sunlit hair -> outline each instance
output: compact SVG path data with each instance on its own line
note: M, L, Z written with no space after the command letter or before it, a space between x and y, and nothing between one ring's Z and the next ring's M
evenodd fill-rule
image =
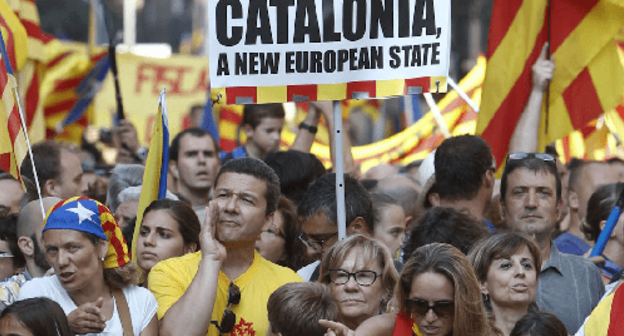
M21 325L29 330L33 335L42 336L71 336L75 335L70 330L69 324L66 316L59 304L47 298L41 297L17 301L3 310L0 316L0 320L4 319L13 318L18 321Z
M320 267L319 278L319 282L326 284L331 284L329 270L339 268L350 252L355 251L360 259L368 261L367 266L372 266L376 260L382 271L379 277L386 292L384 299L381 304L380 311L385 311L387 304L392 297L393 291L398 279L398 276L389 251L386 247L376 240L360 234L357 234L337 243L328 250L323 257Z
M482 283L487 281L487 277L488 271L495 260L509 258L516 254L521 253L524 248L528 248L530 254L531 254L536 272L536 278L542 265L540 249L532 239L524 233L516 232L501 232L482 239L477 242L469 252L468 257L471 263L478 281ZM493 316L491 302L487 299L485 295L482 295L484 306L491 321L494 321L495 316ZM537 310L537 304L533 301L529 306L529 310L533 311Z
M429 272L443 275L453 284L455 309L452 335L471 336L489 335L489 328L487 318L482 303L480 289L476 278L469 261L461 251L449 244L433 243L418 248L413 252L401 273L398 286L395 291L396 304L400 310L409 314L408 310L405 304L405 299L409 298L413 281L420 275Z

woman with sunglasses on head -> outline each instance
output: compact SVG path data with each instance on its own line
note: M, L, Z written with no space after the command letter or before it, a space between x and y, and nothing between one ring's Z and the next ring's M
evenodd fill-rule
M199 236L201 229L200 222L192 208L182 201L166 199L159 199L151 203L145 210L137 241L136 254L137 265L144 271L145 282L142 286L147 287L147 276L154 265L163 260L174 257L179 257L183 255L197 251L199 247Z
M350 237L332 246L323 257L320 267L319 282L329 285L334 296L339 303L344 323L351 329L356 329L364 320L384 312L397 282L397 274L391 257L387 248L376 240L358 234Z
M19 292L18 300L36 297L46 297L58 303L66 314L72 331L77 334L111 335L132 334L140 336L158 335L158 323L156 315L157 303L152 293L147 289L135 286L136 280L136 266L130 262L127 248L120 229L110 211L97 201L84 197L74 197L60 202L50 209L44 221L42 239L47 261L51 264L55 272L54 276L33 279L25 284Z
M326 335L389 336L409 336L413 335L434 336L481 336L490 334L490 330L480 298L479 286L471 266L464 254L456 248L448 244L434 243L416 249L403 268L395 292L393 304L398 311L373 317L363 323L354 331L339 323L321 320L320 324L330 329Z
M509 336L517 322L530 311L537 311L537 305L535 301L538 277L538 273L541 268L541 257L539 248L528 236L517 232L505 232L495 234L479 241L471 250L468 257L471 262L481 289L483 303L495 333L500 335Z

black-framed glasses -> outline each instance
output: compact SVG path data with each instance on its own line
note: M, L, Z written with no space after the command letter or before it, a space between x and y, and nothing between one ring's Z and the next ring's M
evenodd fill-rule
M220 334L226 333L230 333L233 329L236 323L236 315L233 311L229 309L231 306L239 304L241 297L240 288L231 281L228 292L228 299L225 311L219 325L216 321L211 321L210 323L216 326Z
M438 301L431 305L427 301L419 299L411 299L407 298L409 299L405 299L405 304L409 312L415 315L422 316L426 315L429 310L433 310L436 315L441 318L446 318L450 317L454 315L454 302L446 301Z
M305 233L299 234L298 239L316 251L319 251L323 249L323 244L333 237L334 236L338 234L338 232L335 232L319 240L310 240L304 237Z
M509 161L522 160L531 158L535 158L543 161L549 163L556 164L555 162L556 158L552 155L547 153L531 153L515 152L517 153L512 153L508 154L506 161L509 162Z
M335 284L342 285L347 283L352 276L356 283L361 286L369 286L373 284L376 280L378 276L376 272L369 270L362 270L354 272L349 272L343 269L330 269L329 271L330 281Z

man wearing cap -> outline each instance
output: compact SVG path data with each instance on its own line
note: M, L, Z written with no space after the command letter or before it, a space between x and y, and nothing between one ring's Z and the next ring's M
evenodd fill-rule
M159 302L160 335L179 335L182 330L185 335L217 335L224 334L265 336L268 328L267 302L271 293L285 283L301 281L300 277L290 270L272 263L261 257L255 250L255 244L266 222L272 220L280 195L280 187L278 178L272 169L260 160L251 158L231 159L221 167L215 181L214 195L203 222L200 239L201 251L183 256L162 261L152 268L148 277L148 286Z

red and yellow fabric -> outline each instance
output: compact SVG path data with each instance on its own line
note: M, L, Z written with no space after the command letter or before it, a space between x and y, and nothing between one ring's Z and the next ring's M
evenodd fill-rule
M353 82L338 84L300 85L280 86L246 87L212 88L211 93L213 97L221 95L226 104L236 104L242 101L246 103L267 103L296 101L300 97L306 97L311 101L331 101L353 99L357 99L358 94L364 94L371 98L384 97L407 94L408 90L421 90L421 92L436 92L437 88L446 88L446 77L424 77L415 79L397 80L388 80Z
M28 38L28 58L24 66L17 75L19 96L24 112L30 140L35 143L45 139L45 122L39 94L40 84L42 73L44 69L45 55L44 45L54 39L52 36L46 34L41 31L38 11L34 0L9 0L9 4L19 19L26 31Z
M26 63L28 55L28 38L26 30L7 2L4 0L0 0L0 26L5 43L8 58L13 69L18 72L23 68Z
M547 9L547 2L543 0L496 0L493 9L488 46L488 70L484 84L484 95L476 130L492 147L492 152L500 164L504 161L511 135L528 98L531 88L531 69L547 39L547 22L549 11L551 23L550 49L556 63L556 69L550 91L548 131L545 128L545 114L542 113L540 136L541 146L563 137L575 129L581 128L618 104L624 91L624 68L620 66L619 57L614 38L616 34L624 25L624 0L551 0L551 9Z
M88 112L75 123L64 128L62 134L56 134L55 127L73 107L79 98L75 91L84 78L98 61L108 53L104 50L100 51L89 57L84 49L84 45L62 43L55 39L45 45L46 56L45 73L41 83L40 94L46 126L46 138L53 138L57 140L74 142L78 143L88 124L88 118L93 106L90 107Z
M624 335L624 319L621 318L624 316L624 291L621 286L614 291L616 292L610 294L598 304L589 317L582 328L585 336L609 336Z
M0 91L2 102L0 105L0 169L8 172L21 182L22 182L21 176L19 168L26 155L28 149L19 111L14 94L14 90L17 85L10 61L11 56L8 50L12 50L14 56L25 51L26 43L20 44L16 44L15 35L11 30L8 30L8 38L4 38L6 30L5 23L12 21L6 17L5 7L6 3L0 1L0 25L2 25L2 30L0 36L0 75ZM8 15L12 15L12 11Z

